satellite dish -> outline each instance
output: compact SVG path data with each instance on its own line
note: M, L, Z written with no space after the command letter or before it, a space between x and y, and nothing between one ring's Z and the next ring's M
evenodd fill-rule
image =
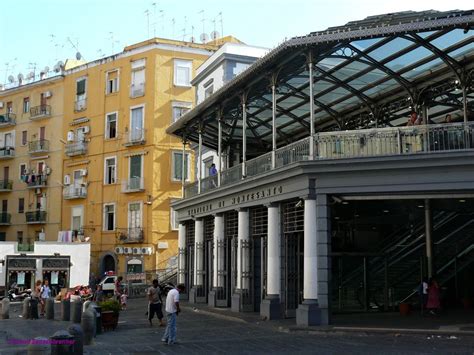
M216 40L218 38L219 38L220 35L218 31L212 31L210 35L211 37L211 39Z
M13 75L11 75L8 77L8 81L11 83L12 83L16 80L15 79Z
M57 65L62 69L64 66L64 65L63 61L58 61Z
M60 70L61 70L59 65L57 63L53 68L54 72L58 73Z
M34 79L35 73L34 72L30 72L27 77L28 80Z
M191 36L189 40L191 43L195 43L196 42L196 38L193 36L192 37Z
M20 82L24 79L24 75L21 73L19 73L17 77Z
M80 52L77 52L76 54L76 58L77 60L81 60L82 56Z
M200 36L201 43L202 42L204 43L207 42L209 38L207 34L206 33L202 33Z
M48 73L50 69L48 66L45 66L45 68L43 70L44 73Z

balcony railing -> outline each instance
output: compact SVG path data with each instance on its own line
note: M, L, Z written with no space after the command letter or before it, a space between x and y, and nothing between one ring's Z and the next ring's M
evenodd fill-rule
M15 148L10 146L2 146L4 147L0 147L0 159L10 159L15 157Z
M31 211L25 212L26 222L28 224L42 224L46 223L47 212L45 211L37 210L35 211Z
M12 113L7 113L3 114L0 114L0 127L2 127L14 125L16 124L16 114Z
M11 223L11 214L6 212L0 212L0 225L10 225Z
M75 111L77 112L86 110L87 106L87 98L83 98L85 99L78 99L75 101L74 110Z
M120 234L119 237L120 242L125 243L142 243L144 240L144 231L140 226L136 228L119 229Z
M80 184L72 184L74 185L65 186L63 190L63 198L66 199L73 199L86 198L87 196L87 187Z
M145 92L145 87L144 83L138 85L132 84L131 87L130 92L130 96L133 98L143 96Z
M34 244L17 244L17 252L33 252L34 250Z
M42 139L38 140L29 142L28 148L28 152L31 154L36 153L41 153L48 152L49 150L49 141L44 139Z
M40 106L35 106L30 108L30 118L31 120L35 120L50 117L51 115L51 106L49 105L38 105Z
M456 151L474 149L474 122L469 124L457 123L413 126L409 127L387 128L332 132L323 132L314 136L314 155L310 157L310 148L311 138L307 137L301 140L275 150L275 168L280 168L300 161L313 160L345 159L352 158L417 154L424 153L430 154L439 152ZM245 175L242 174L242 163L222 171L221 176L221 186L229 185L240 181L246 178L260 175L272 170L272 153L270 152L246 162ZM197 181L185 186L185 197L189 198L198 194ZM216 185L208 183L207 179L201 179L201 193L214 189Z
M33 174L31 175L27 175L23 178L26 184L28 189L39 188L46 187L47 185L47 175L40 175Z
M11 191L12 191L13 184L12 180L0 180L0 192Z
M144 190L144 178L142 177L133 177L135 178L131 178L122 181L122 192L127 193L142 191Z
M67 142L65 150L65 154L70 157L80 155L86 154L88 150L88 143L86 142Z
M126 140L124 144L126 146L138 145L145 144L145 136L146 130L144 129L132 129L125 137Z

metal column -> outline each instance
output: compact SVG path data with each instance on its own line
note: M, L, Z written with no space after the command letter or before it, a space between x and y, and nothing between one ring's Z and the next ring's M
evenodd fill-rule
M201 192L201 188L202 170L202 128L200 125L198 133L199 134L198 151L198 194L202 193Z
M271 159L272 168L273 170L276 166L276 88L275 83L276 79L272 77L272 154Z
M185 182L186 178L185 174L186 162L186 155L185 150L186 146L186 142L184 134L183 133L182 141L183 145L182 152L182 169L181 174L182 174L181 178L182 186L182 198L184 198L185 192Z
M217 186L220 187L221 183L222 162L222 122L221 115L219 112L218 123L218 157L217 178Z
M314 109L313 76L313 68L312 55L310 51L309 56L309 61L308 65L309 75L309 96L310 112L310 140L309 151L310 159L314 159Z
M242 100L242 177L246 177L246 147L247 149L246 142L247 117L246 108L246 104L245 99L246 101L245 95Z
M433 245L432 234L433 230L432 225L432 214L430 200L425 198L425 229L426 245L426 249L427 267L428 277L433 277Z

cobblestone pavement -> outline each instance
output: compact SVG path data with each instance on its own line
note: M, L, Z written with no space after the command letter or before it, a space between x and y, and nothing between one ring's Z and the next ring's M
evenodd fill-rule
M307 332L287 332L284 324L293 324L294 320L279 322L258 321L258 317L245 317L241 318L229 317L226 312L217 315L185 306L178 318L178 344L171 346L164 345L160 341L164 328L158 327L156 320L154 328L148 325L145 315L145 300L130 300L129 309L121 313L119 326L116 331L111 331L98 335L93 345L85 347L85 354L155 354L159 353L214 354L222 353L249 354L309 354L313 353L324 354L346 353L375 354L424 354L432 353L445 354L449 353L466 354L474 354L474 337L464 336L403 335L397 334L373 335L340 332L308 334ZM49 336L59 329L66 329L70 324L69 322L38 320L24 320L18 317L19 312L11 312L11 319L0 321L0 354L15 354L26 353L26 348L9 344L7 339L29 339L39 336ZM12 306L14 310L19 307Z

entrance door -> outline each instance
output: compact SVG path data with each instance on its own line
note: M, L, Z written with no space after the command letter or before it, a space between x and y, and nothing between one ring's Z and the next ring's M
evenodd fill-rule
M304 246L304 234L300 232L298 233L291 233L285 234L285 316L290 318L292 317L296 317L296 311L298 304L302 302L303 284L303 264L304 252L303 254Z
M104 272L113 271L115 272L116 270L115 259L110 255L106 255L103 260L103 268Z
M262 297L262 259L263 261L262 252L263 252L262 243L263 238L255 238L253 242L253 277L254 275L253 282L253 295L254 311L259 313L260 309L260 304Z

